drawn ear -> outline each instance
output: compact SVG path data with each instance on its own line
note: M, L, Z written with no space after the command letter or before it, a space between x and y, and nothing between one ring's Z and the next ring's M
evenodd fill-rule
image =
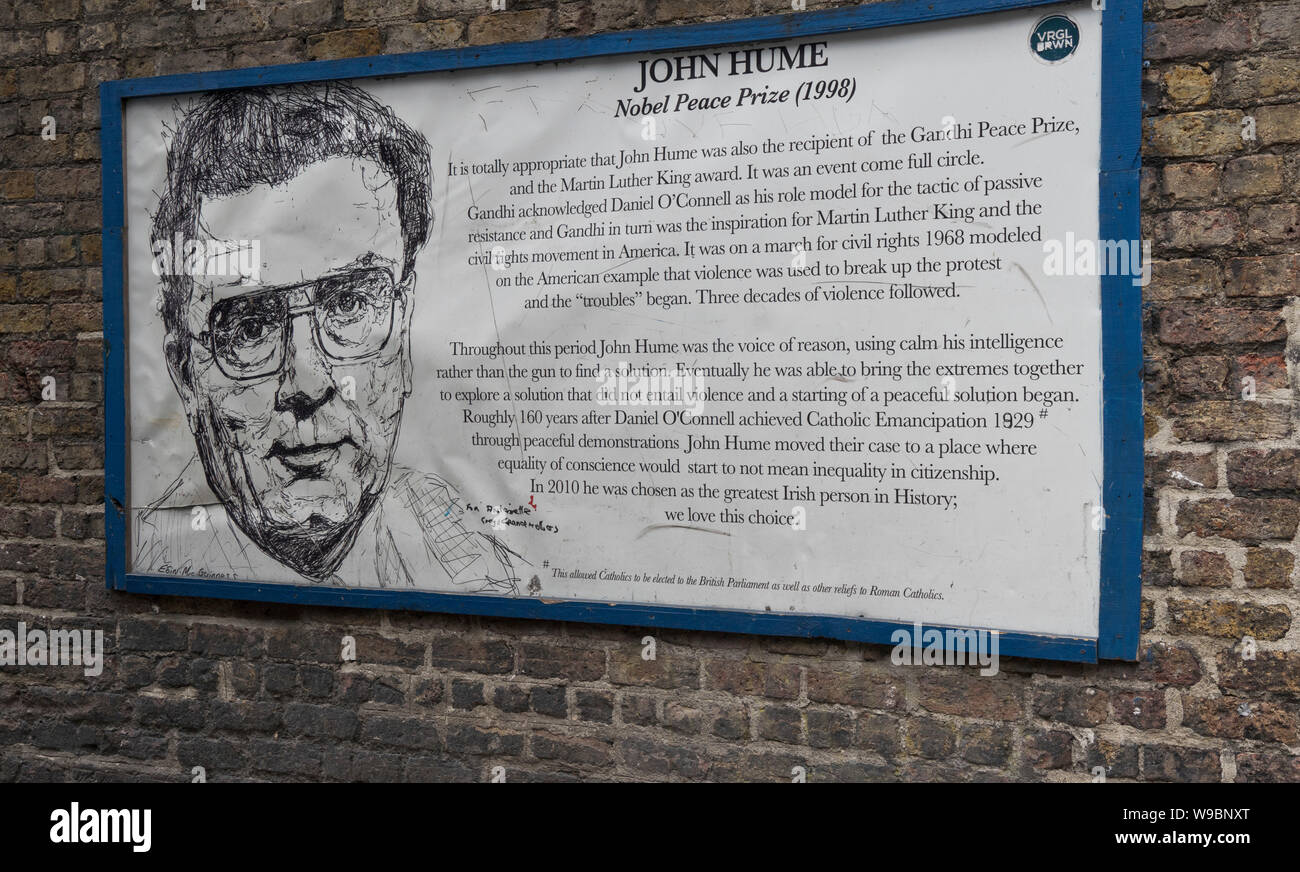
M188 340L168 332L164 341L164 355L172 382L182 402L187 419L192 431L195 423L194 411L195 403L195 395L188 378Z
M409 397L413 389L413 368L410 339L410 329L414 304L414 293L416 278L412 270L407 280L403 282L403 292L400 298L401 302L401 321L398 326L401 331L402 375L404 390L404 396Z

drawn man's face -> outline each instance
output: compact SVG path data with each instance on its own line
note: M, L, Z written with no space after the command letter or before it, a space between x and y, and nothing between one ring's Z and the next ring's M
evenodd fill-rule
M283 186L261 186L234 196L203 201L200 213L201 239L258 241L262 264L256 285L228 276L196 276L187 308L189 375L172 371L211 484L238 524L261 541L298 537L328 547L331 533L357 521L386 485L403 404L412 384L408 332L414 286L401 284L402 242L392 180L374 163L341 158L317 163ZM187 339L169 335L168 346Z

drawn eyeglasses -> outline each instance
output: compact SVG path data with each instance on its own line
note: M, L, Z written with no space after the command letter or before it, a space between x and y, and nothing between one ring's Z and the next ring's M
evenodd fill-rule
M337 363L353 363L378 355L388 344L394 322L394 302L408 283L396 284L389 268L369 267L323 277L306 283L228 298L215 304L209 314L206 342L221 371L232 380L253 380L279 373L288 355L292 319L300 315L311 315L315 344L327 360Z

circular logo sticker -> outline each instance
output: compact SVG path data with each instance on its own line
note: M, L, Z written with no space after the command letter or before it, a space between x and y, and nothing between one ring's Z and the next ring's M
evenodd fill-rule
M1046 62L1055 63L1065 60L1074 53L1078 45L1080 32L1076 23L1065 15L1050 15L1039 21L1030 35L1030 47L1034 54Z

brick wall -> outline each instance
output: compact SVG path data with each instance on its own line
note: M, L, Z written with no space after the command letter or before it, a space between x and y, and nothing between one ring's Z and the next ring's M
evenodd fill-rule
M1006 659L993 679L965 669L893 667L885 646L680 632L659 632L657 661L641 660L641 629L118 595L104 591L98 85L101 80L538 38L784 11L785 0L512 0L508 12L488 12L489 0L211 0L198 12L185 0L0 0L0 625L103 627L110 651L103 674L87 680L78 669L0 668L0 780L190 779L191 766L204 766L209 779L486 779L501 765L508 779L788 780L797 765L813 780L1089 780L1100 765L1111 779L1212 781L1299 780L1300 634L1295 565L1300 467L1293 379L1300 363L1300 89L1300 1L1157 0L1148 3L1143 227L1158 259L1146 296L1147 498L1140 662L1089 666ZM357 663L338 662L342 636L356 637ZM44 376L55 376L56 399L41 400ZM39 135L46 115L57 120L53 142ZM1242 636L1257 639L1255 659L1243 658ZM1256 139L1242 139L1244 117L1254 118ZM1245 377L1255 379L1255 399L1241 398Z

